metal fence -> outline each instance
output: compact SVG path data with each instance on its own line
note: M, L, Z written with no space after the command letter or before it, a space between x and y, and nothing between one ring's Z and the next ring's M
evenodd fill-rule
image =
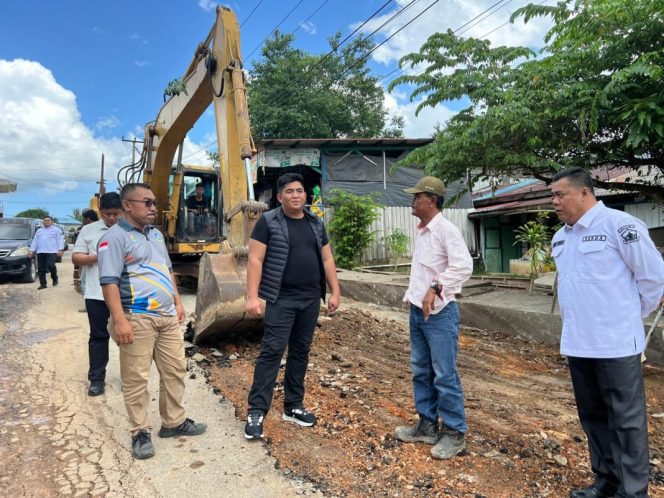
M415 241L417 234L417 218L412 215L410 207L386 207L379 209L378 218L369 228L375 235L374 242L366 249L362 261L366 263L373 261L386 260L395 256L389 253L385 239L398 229L409 238L409 249L406 257L412 256ZM460 230L470 251L475 252L477 248L477 243L473 223L467 218L472 209L444 209L442 212L443 216L456 225ZM333 209L326 209L326 225L333 214Z

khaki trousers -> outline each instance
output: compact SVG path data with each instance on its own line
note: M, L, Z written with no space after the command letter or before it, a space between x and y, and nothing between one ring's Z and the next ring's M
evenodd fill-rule
M180 425L186 417L182 401L184 393L184 378L186 374L186 363L184 351L184 341L177 316L156 316L144 314L126 314L134 333L134 341L130 344L120 344L120 369L124 402L130 422L130 433L134 435L142 430L150 431L152 427L149 421L148 408L150 397L148 390L148 382L151 365L154 359L159 375L159 410L163 427L170 428ZM117 343L112 318L109 322L109 331L113 339Z

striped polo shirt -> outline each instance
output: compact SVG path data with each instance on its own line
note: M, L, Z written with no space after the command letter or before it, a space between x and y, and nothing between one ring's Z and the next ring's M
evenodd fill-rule
M117 224L110 228L100 240L97 250L98 257L99 279L101 285L114 284L119 286L121 300L124 312L158 315L175 315L174 292L171 275L172 267L163 236L154 226L148 226L142 231L123 218Z

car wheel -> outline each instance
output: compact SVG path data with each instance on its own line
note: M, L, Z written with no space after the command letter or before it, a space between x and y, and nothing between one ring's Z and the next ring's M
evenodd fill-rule
M32 283L36 280L37 274L37 263L35 258L29 260L30 263L29 266L25 271L22 277L21 281L24 283Z

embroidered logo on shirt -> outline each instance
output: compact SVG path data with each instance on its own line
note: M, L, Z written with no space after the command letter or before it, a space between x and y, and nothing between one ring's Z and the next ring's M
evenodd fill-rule
M558 246L563 245L565 242L565 240L559 240L561 241L554 242L552 247L554 248Z
M582 242L583 242L606 241L607 239L606 235L587 235L582 238Z
M639 241L640 240L638 232L635 225L626 225L618 229L618 231L621 236L623 240L623 243L628 244Z
M106 241L104 241L100 243L98 247L98 252L102 252L106 250L108 250L109 243Z

